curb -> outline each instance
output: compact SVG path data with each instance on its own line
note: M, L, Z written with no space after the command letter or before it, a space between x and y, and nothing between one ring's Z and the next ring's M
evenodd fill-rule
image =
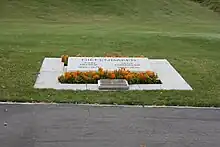
M79 106L83 106L100 107L115 107L132 108L167 108L184 109L211 109L220 110L220 107L200 107L184 106L165 106L149 105L119 105L97 104L76 104L72 103L74 104L68 103L32 103L26 102L28 103L11 102L0 102L0 105L59 105L57 106L62 105L68 105Z

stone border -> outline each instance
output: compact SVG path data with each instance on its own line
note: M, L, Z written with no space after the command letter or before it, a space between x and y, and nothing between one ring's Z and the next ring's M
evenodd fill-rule
M65 71L64 66L62 62L61 63L61 58L45 58L42 64L41 68L34 86L34 88L41 89L46 89L67 90L84 90L99 91L98 86L98 84L60 84L57 78ZM157 73L160 80L161 80L162 84L139 84L129 85L129 90L193 90L191 87L181 76L166 59L149 59L152 70Z

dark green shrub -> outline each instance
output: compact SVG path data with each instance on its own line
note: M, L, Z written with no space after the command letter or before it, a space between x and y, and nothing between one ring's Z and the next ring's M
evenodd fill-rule
M199 3L203 6L209 7L210 9L216 12L219 12L220 14L220 0L190 0L198 3Z

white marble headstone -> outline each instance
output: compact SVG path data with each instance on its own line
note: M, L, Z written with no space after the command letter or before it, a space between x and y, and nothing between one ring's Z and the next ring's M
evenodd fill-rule
M151 70L150 63L148 59L149 58L122 58L104 57L69 57L68 62L67 70L68 72L75 71L97 71L99 67L101 67L105 70L114 71L112 70L117 70L121 68L125 68L131 71L138 72L144 71Z

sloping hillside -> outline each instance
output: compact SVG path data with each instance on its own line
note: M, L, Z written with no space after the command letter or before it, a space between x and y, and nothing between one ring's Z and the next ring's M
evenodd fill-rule
M27 20L37 19L53 21L70 21L81 20L90 18L111 19L116 18L116 19L120 18L132 20L149 21L158 21L163 20L176 21L174 20L183 21L213 21L220 17L218 16L207 8L201 7L200 4L193 2L189 0L129 0L61 0L36 0L32 1L28 0L0 0L0 20L11 19L21 20L23 19Z

